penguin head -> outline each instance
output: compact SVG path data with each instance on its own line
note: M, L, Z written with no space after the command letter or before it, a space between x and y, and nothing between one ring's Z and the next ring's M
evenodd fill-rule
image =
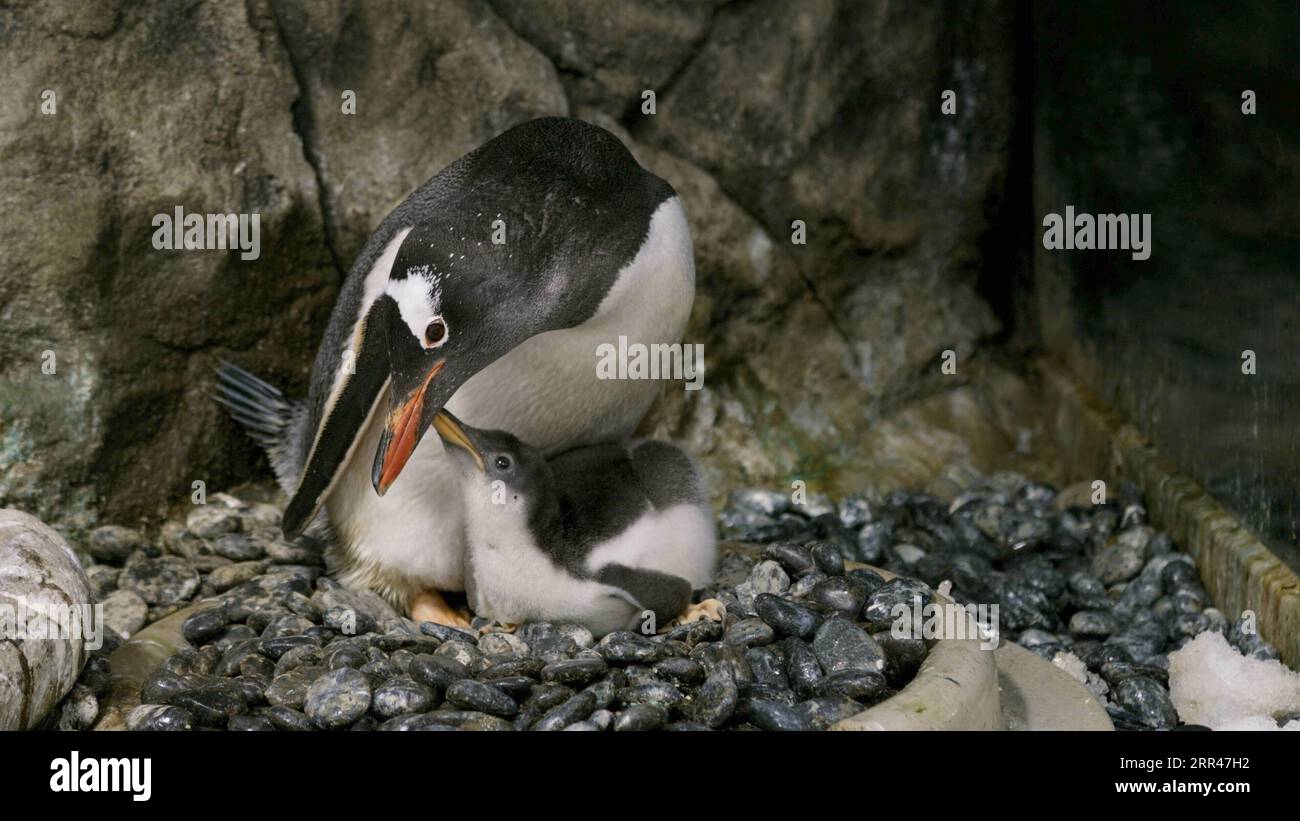
M384 292L375 303L386 342L390 390L384 429L373 461L372 480L375 490L382 496L397 477L440 410L464 382L527 338L563 323L564 308L555 300L556 277L545 268L520 271L512 266L510 252L468 240L470 228L460 231L452 221L412 227L400 246Z
M512 520L535 525L546 517L554 503L553 474L542 453L508 432L496 430L485 431L465 425L449 412L444 410L436 414L432 423L464 477L467 509L471 518Z

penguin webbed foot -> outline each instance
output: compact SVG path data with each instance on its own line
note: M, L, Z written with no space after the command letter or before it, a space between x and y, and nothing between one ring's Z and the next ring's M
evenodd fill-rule
M669 626L674 626L691 623L707 619L720 622L725 621L726 611L725 604L718 599L710 598L688 606Z
M521 625L520 623L504 622L494 620L478 629L480 636L492 633L508 633L512 634L517 631Z
M451 606L437 590L423 590L413 595L408 606L409 617L418 624L424 622L432 622L446 626L469 629L471 625L468 612Z

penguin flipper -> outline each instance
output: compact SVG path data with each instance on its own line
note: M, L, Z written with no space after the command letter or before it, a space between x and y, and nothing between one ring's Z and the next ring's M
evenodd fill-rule
M287 399L281 391L253 374L231 363L223 361L217 371L217 385L213 398L226 409L231 418L243 426L250 437L263 447L268 456L279 486L291 495L297 485L302 465L298 432L305 418L306 408L304 402Z
M657 624L666 624L686 610L691 598L691 584L687 579L647 568L637 568L616 564L602 566L595 576L598 582L615 587L626 593L630 601L640 609L654 611Z

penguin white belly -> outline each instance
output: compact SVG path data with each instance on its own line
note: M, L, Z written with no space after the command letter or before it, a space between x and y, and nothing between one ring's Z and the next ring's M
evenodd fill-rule
M653 215L647 239L634 259L624 268L592 318L577 327L535 335L467 381L447 403L450 411L478 428L507 430L546 453L629 435L653 402L661 383L649 380L598 380L597 349L603 343L616 344L620 335L641 343L681 341L695 296L693 254L685 212L676 196L662 203ZM383 416L374 412L338 483L327 499L327 511L335 534L346 546L354 566L339 575L342 582L406 596L425 587L452 592L464 589L464 534L461 480L436 433L426 432L402 472L382 498L373 490L371 472Z
M447 455L437 434L426 436L408 462L401 476L382 498L373 491L369 465L377 447L383 424L378 413L366 425L365 433L337 488L330 496L326 506L338 540L349 546L354 565L339 575L342 583L365 587L400 598L426 588L454 591L462 590L464 557L463 479Z
M504 623L520 623L539 620L583 624L599 635L627 626L639 611L618 589L595 581L574 576L558 566L524 534L504 541L496 532L497 541L489 542L475 538L466 563L466 590L468 603L476 613Z

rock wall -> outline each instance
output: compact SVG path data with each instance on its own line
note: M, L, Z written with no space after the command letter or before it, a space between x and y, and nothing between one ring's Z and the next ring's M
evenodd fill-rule
M805 479L833 490L847 472L860 481L866 429L917 400L929 401L957 383L940 381L937 357L947 348L968 359L999 326L978 290L981 244L1002 203L1012 116L1013 12L1005 1L951 9L898 2L739 0L735 2L506 0L320 4L301 0L253 0L240 4L17 4L0 9L0 176L0 240L8 252L0 277L0 500L75 527L144 515L188 496L196 479L215 489L256 473L260 456L208 398L213 364L226 357L300 393L340 280L375 223L408 191L455 158L513 124L541 115L572 114L607 126L683 195L695 235L699 294L687 341L705 344L706 390L687 394L671 385L644 430L683 439L707 461L717 482ZM261 258L246 262L230 251L155 251L151 219L180 205L190 212L259 212L262 219ZM957 90L957 114L939 112L944 89ZM806 224L807 244L791 243L794 220ZM644 90L655 91L655 114L641 112ZM346 91L355 92L356 114L342 112ZM42 113L52 90L57 112Z

